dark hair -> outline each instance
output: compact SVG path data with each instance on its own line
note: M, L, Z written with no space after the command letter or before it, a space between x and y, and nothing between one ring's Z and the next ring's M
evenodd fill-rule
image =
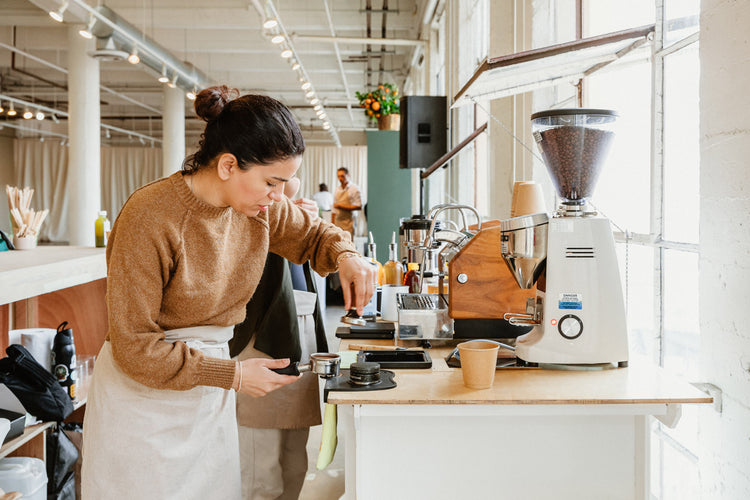
M337 169L337 173L339 171L344 171L347 175L349 174L349 170L345 167L340 167Z
M319 184L319 190L322 191L328 191L328 187L327 184L323 183Z
M300 129L289 109L277 100L267 96L250 94L239 97L239 91L223 85L203 89L196 97L194 107L197 115L207 123L199 143L198 151L187 157L183 163L182 169L187 172L193 172L208 164L221 153L230 153L236 157L240 168L244 170L253 165L266 165L276 161L303 154L305 146Z

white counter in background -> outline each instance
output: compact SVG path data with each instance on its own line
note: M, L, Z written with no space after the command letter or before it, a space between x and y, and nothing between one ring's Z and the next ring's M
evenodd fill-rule
M345 447L346 500L455 499L648 499L651 415L673 425L679 418L681 404L710 403L713 398L648 363L632 362L629 368L594 371L573 371L511 368L497 370L493 389L471 390L463 386L461 370L448 367L443 359L448 349L431 349L432 370L395 370L398 388L367 392L330 392L328 402L338 404L340 445ZM342 351L348 344L366 341L342 341ZM394 342L367 340L369 344Z
M105 248L58 246L40 246L31 250L0 252L0 305L11 303L93 281L106 277Z

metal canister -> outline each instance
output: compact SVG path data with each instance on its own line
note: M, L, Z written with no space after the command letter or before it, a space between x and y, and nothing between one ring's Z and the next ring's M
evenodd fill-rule
M421 263L425 249L423 245L429 231L432 221L421 214L416 214L409 218L401 218L399 230L399 260L408 262ZM437 221L435 226L436 230L442 228L442 221Z

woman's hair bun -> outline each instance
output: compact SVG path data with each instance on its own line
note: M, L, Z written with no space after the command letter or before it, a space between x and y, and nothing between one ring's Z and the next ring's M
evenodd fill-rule
M224 85L205 88L196 95L194 106L196 114L205 121L208 122L216 118L221 112L226 104L239 96L239 91L234 88L230 88Z

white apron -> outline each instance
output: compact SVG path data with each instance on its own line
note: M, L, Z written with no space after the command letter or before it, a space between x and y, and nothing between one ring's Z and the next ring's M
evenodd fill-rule
M234 391L208 386L199 386L187 391L153 389L137 382L125 374L114 361L110 342L105 342L96 360L93 379L89 391L84 421L83 442L82 500L194 500L239 500L241 495L238 442ZM165 331L167 341L181 341L211 357L229 359L228 341L233 333L233 327L204 326Z

